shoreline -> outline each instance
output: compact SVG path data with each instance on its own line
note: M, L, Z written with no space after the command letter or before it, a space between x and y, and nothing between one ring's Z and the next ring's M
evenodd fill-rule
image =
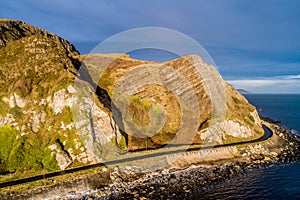
M128 178L120 168L115 168L114 173L115 183L100 189L93 194L77 198L75 196L74 199L78 199L90 198L95 199L99 198L108 199L177 199L196 198L195 195L202 191L206 191L212 189L216 185L220 184L229 180L234 177L246 175L249 170L260 168L268 168L277 165L293 163L299 159L300 152L298 146L299 148L300 141L294 136L290 134L288 130L275 124L270 124L274 130L274 134L276 134L287 142L289 146L281 150L279 154L274 159L266 159L265 155L259 155L262 157L252 157L249 162L239 162L238 159L228 160L223 160L216 162L212 165L192 165L186 169L171 171L168 169L145 175L137 179L135 178ZM127 171L127 176L130 175Z
M88 198L95 199L99 198L104 199L126 199L141 198L139 199L154 198L188 198L182 195L191 195L194 188L206 190L213 185L226 181L235 176L243 175L250 169L268 167L283 163L291 163L299 159L300 152L299 149L300 142L296 136L290 135L289 130L272 123L264 122L274 133L272 137L265 141L256 144L237 147L239 156L220 159L199 163L189 163L189 157L169 168L153 171L155 172L144 171L138 167L117 166L113 169L104 167L103 172L97 172L83 175L75 179L68 180L64 182L38 188L22 193L12 193L0 194L1 199L8 199L12 197L26 199L40 199L42 198L55 199L59 198L64 199L86 199Z

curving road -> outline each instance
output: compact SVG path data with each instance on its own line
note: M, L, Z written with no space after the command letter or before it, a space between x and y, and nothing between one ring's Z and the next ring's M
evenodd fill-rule
M203 147L191 147L187 149L174 150L166 152L152 153L145 155L137 156L133 158L126 158L117 160L109 161L104 163L100 163L69 169L51 173L21 179L0 183L0 188L2 188L16 185L35 181L45 179L72 173L84 170L105 166L123 163L125 162L134 161L147 158L172 154L180 153L188 151L195 151L207 149L214 149L223 147L234 146L244 144L251 144L266 140L271 137L272 137L273 133L271 129L270 129L264 125L263 126L264 132L263 136L257 139L249 141L232 143L230 144L224 144L211 146Z

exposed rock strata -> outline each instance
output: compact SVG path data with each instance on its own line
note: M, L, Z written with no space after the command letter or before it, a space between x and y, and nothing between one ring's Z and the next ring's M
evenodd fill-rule
M128 150L137 150L158 148L170 144L192 144L190 143L201 144L212 143L217 144L230 143L233 139L238 140L248 140L262 136L262 131L260 119L255 108L241 95L231 86L223 80L213 66L210 66L203 62L199 56L193 55L188 55L173 61L162 63L141 61L132 59L127 55L89 55L84 57L83 62L92 75L91 81L98 83L100 87L107 91L114 102L116 112L120 111L124 118L116 116L119 127L122 127L127 136ZM162 110L166 115L166 120L160 129L154 135L152 129L150 117L151 109ZM193 112L199 108L199 114L192 114L197 118L196 127L193 127L192 123L195 119L189 119L184 117L184 113L185 105L191 106L189 112ZM133 98L128 101L129 109L125 108L127 104L116 99L114 99L119 90ZM191 123L184 130L182 136L177 141L175 135L180 135L181 131L180 127L187 122ZM104 73L103 77L99 80L96 75L100 73ZM195 99L191 102L193 95L195 95ZM191 88L186 87L187 82ZM191 91L192 95L186 95ZM145 126L149 127L146 132ZM162 125L156 125L157 128ZM108 67L105 71L101 71Z

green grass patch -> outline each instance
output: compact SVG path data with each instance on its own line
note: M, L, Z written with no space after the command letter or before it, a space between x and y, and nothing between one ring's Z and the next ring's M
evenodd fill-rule
M244 119L244 123L245 122L250 125L254 124L253 123L253 122L249 117L245 117Z
M124 136L121 136L120 140L119 144L120 143L119 145L122 150L126 150L127 149L126 140Z
M18 119L22 119L23 114L20 108L16 106L15 107L10 109L10 113L14 116L14 118Z
M232 99L235 104L239 104L240 102L240 100L238 98L234 97L232 97Z
M103 73L99 81L99 85L102 87L107 88L113 84L111 80L110 79L111 72L109 68L107 68Z
M8 104L4 103L5 102L0 102L0 116L4 116L9 112L9 108Z
M142 126L146 126L150 121L149 111L152 104L151 103L151 102L146 99L141 99L140 97L136 96L131 96L129 100L129 111L134 122L137 124Z
M254 117L250 114L249 113L248 117L254 124L255 120Z
M65 107L62 118L62 122L66 125L69 124L74 121L73 119L73 115L70 108L68 106L66 109Z
M51 151L45 146L43 146L43 140L39 138L39 136L35 134L31 134L27 136L21 137L18 139L16 139L17 134L17 130L7 125L0 128L0 139L1 143L0 150L0 173L8 172L12 172L34 170L40 170L45 169L51 171L57 170L58 166L55 157L51 155Z
M17 132L17 131L8 125L0 127L0 143L1 141L0 150L0 173L6 172L9 171L8 168L8 162L10 154L14 146L16 138Z
M247 138L243 138L235 137L230 135L226 135L226 137L225 141L223 141L224 144L228 144L240 142L249 140L251 140Z
M155 104L155 106L154 104L152 108L156 114L159 115L162 113L163 113L163 107L159 104Z

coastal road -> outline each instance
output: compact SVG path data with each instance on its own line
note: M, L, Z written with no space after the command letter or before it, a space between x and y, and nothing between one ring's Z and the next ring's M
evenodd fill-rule
M187 151L196 151L208 149L215 149L217 148L233 146L245 144L251 144L266 140L271 137L272 137L273 133L269 128L263 125L264 132L263 136L257 139L249 141L232 143L230 144L225 144L203 147L191 147L187 149L172 150L167 152L150 153L146 155L136 156L135 157L127 158L116 160L109 161L104 163L100 163L69 169L51 173L20 179L6 182L0 183L0 188L2 188L16 185L35 181L59 176L69 174L80 171L99 167L112 165L119 164L127 162L139 160L147 158L173 154L186 152Z

